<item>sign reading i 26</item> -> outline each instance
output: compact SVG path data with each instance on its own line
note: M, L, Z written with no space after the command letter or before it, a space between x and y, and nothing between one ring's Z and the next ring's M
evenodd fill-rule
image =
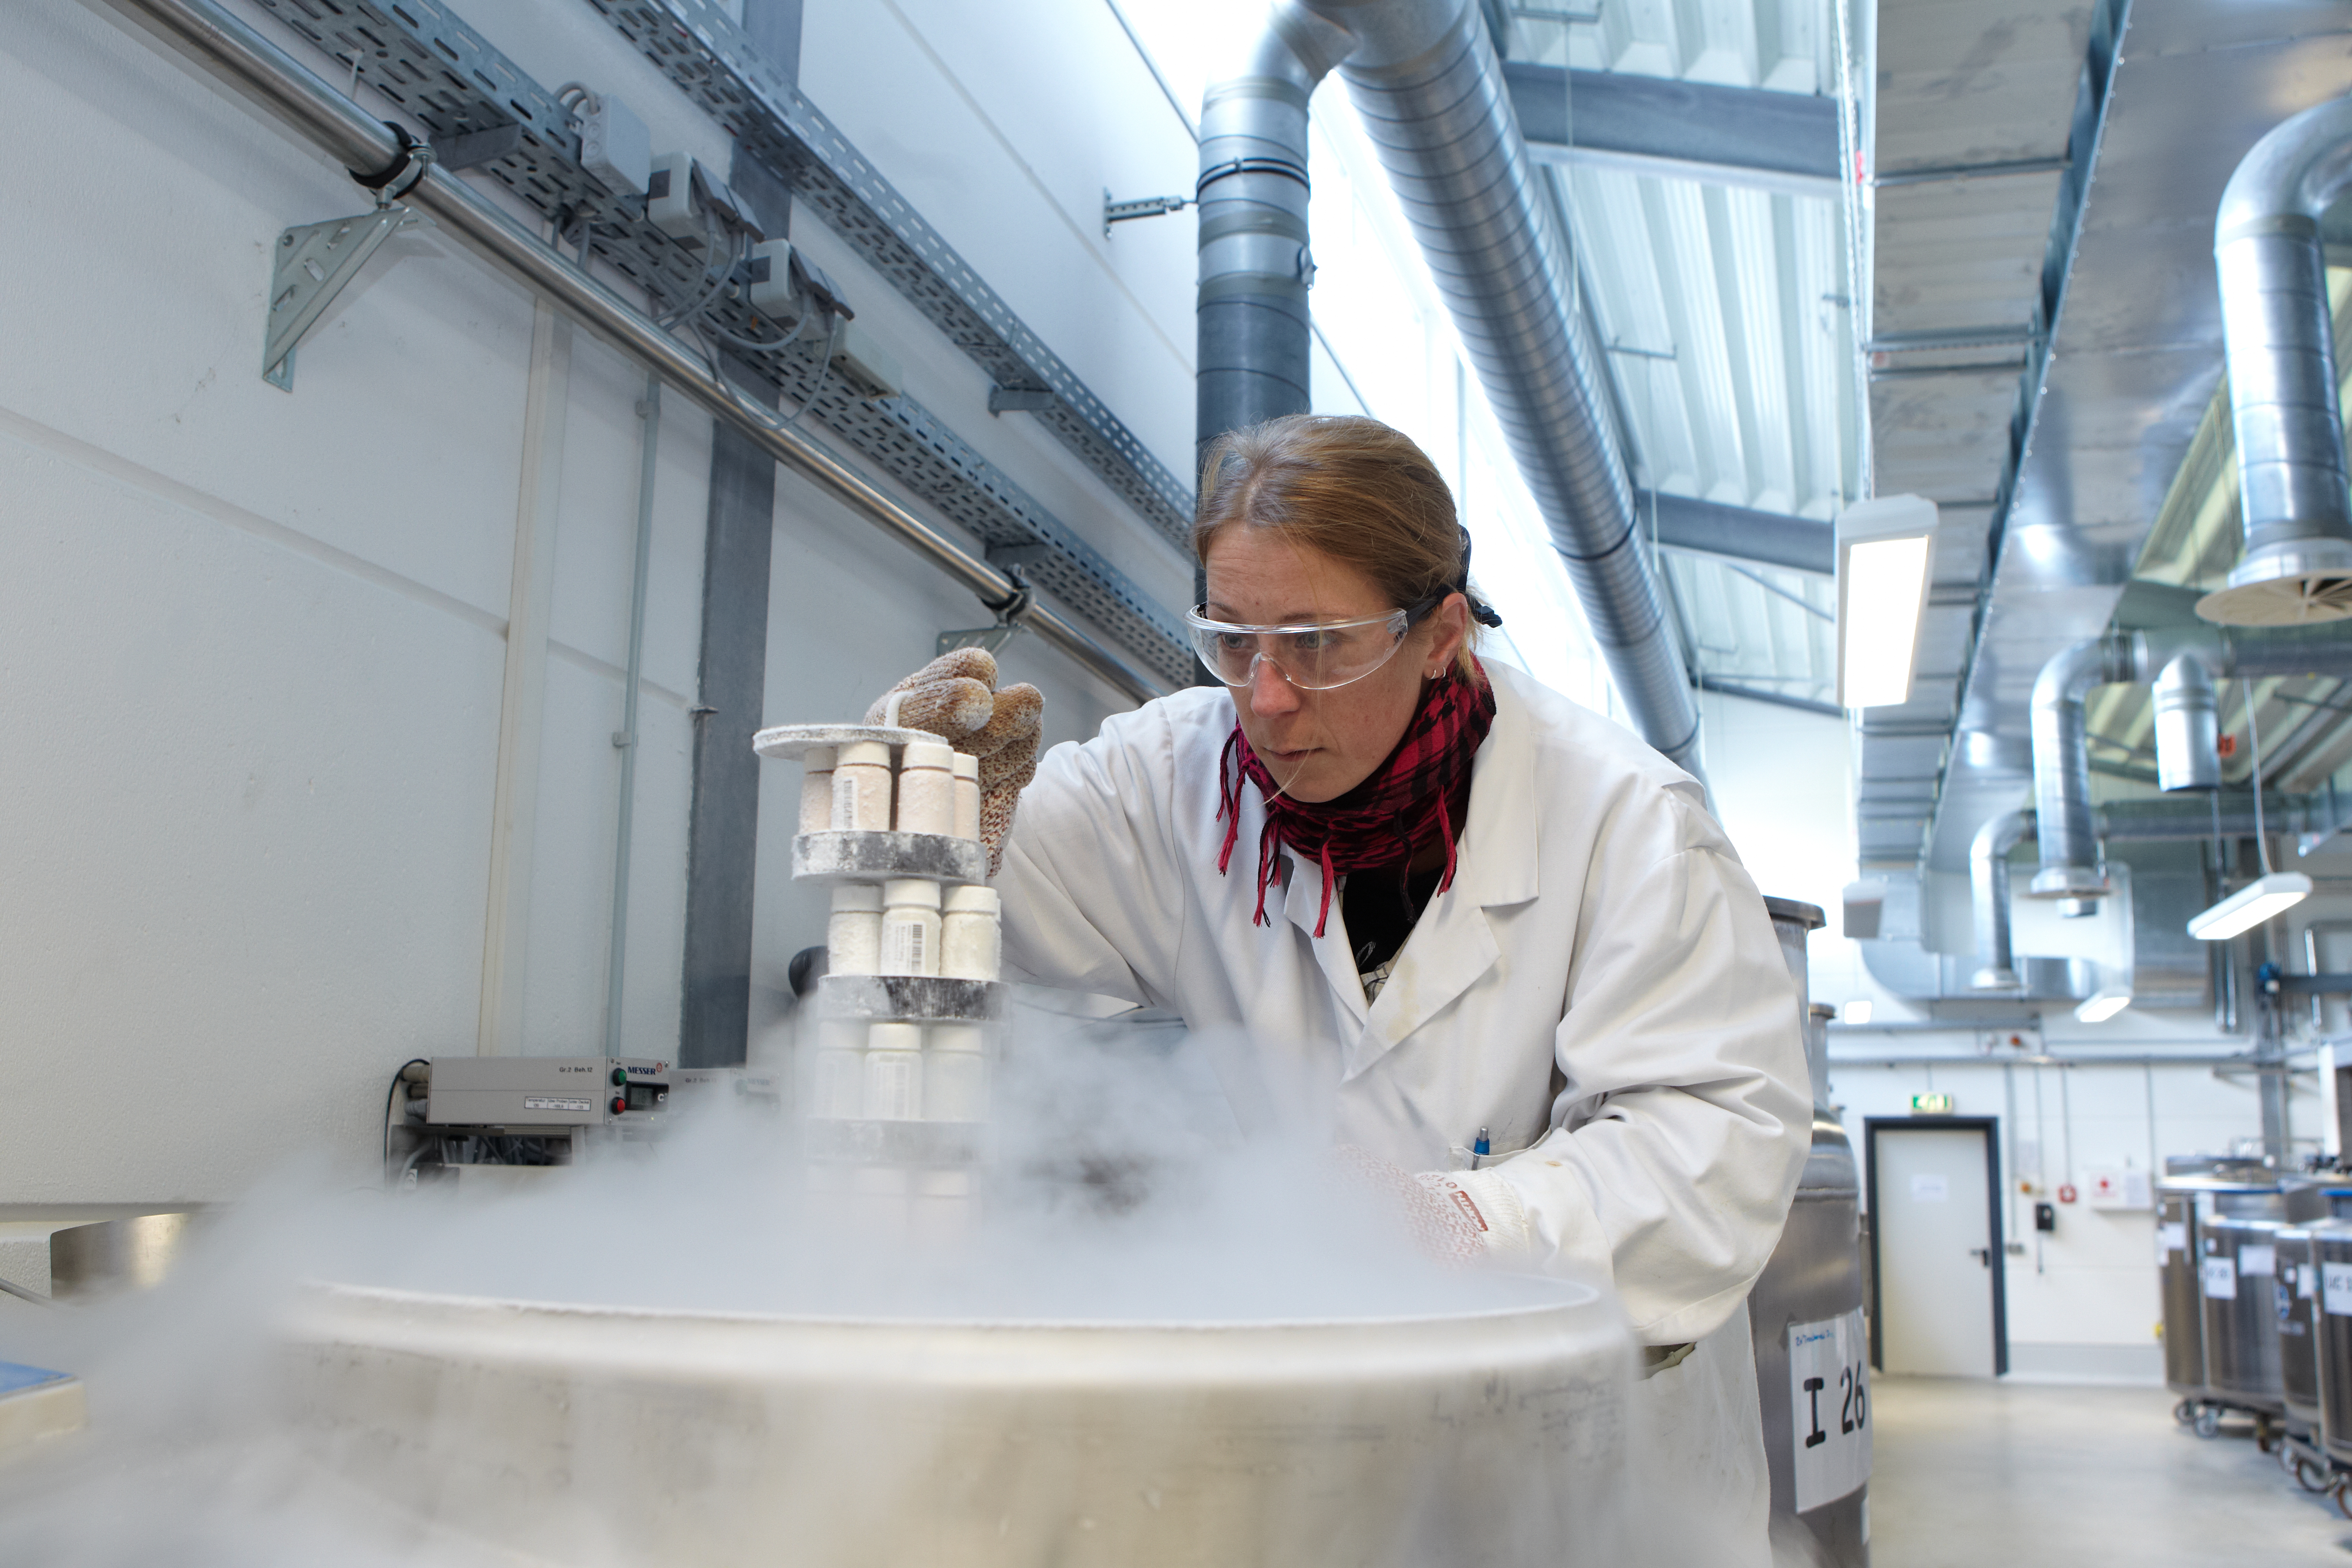
M1840 1317L1817 1322L1790 1324L1789 1332L1795 1506L1801 1513L1850 1494L1866 1482L1871 1468L1867 1342L1859 1308Z

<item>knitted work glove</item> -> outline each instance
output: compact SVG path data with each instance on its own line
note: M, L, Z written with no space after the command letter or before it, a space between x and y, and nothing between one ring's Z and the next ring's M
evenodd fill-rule
M892 700L898 699L897 724L936 735L979 762L982 839L989 850L989 877L998 874L1020 791L1034 778L1042 731L1042 694L1026 683L994 690L998 670L992 655L982 648L960 648L940 657L895 686L867 710L867 723L889 722Z
M1438 1262L1465 1265L1496 1255L1525 1251L1530 1239L1524 1208L1513 1189L1493 1172L1410 1173L1354 1145L1340 1144L1329 1151L1330 1168L1342 1187L1364 1195L1392 1215L1424 1255Z

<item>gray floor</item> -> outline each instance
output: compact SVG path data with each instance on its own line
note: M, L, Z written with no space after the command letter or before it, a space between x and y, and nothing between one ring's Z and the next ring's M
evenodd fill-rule
M2223 1563L2352 1567L2352 1526L2326 1499L2303 1492L2271 1457L2261 1453L2242 1425L2206 1441L2178 1426L2169 1413L2175 1397L2159 1389L2064 1386L1886 1377L1873 1379L1876 1419L1870 1512L1873 1568L2020 1568L2027 1564L2128 1563L2134 1568L2210 1568Z

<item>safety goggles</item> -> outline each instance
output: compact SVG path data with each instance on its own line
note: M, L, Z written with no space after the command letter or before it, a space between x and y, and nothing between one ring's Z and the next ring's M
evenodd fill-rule
M1195 654L1208 672L1228 686L1242 687L1250 683L1259 658L1271 662L1288 683L1304 690L1325 690L1349 684L1373 673L1392 657L1409 632L1444 600L1442 592L1408 607L1354 620L1280 626L1234 624L1208 618L1202 605L1185 616Z

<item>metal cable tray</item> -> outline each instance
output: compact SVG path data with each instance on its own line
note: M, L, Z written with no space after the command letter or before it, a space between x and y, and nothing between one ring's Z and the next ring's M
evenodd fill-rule
M817 982L820 1016L866 1022L992 1022L1002 1016L1005 987L1002 983L933 976L827 974Z

